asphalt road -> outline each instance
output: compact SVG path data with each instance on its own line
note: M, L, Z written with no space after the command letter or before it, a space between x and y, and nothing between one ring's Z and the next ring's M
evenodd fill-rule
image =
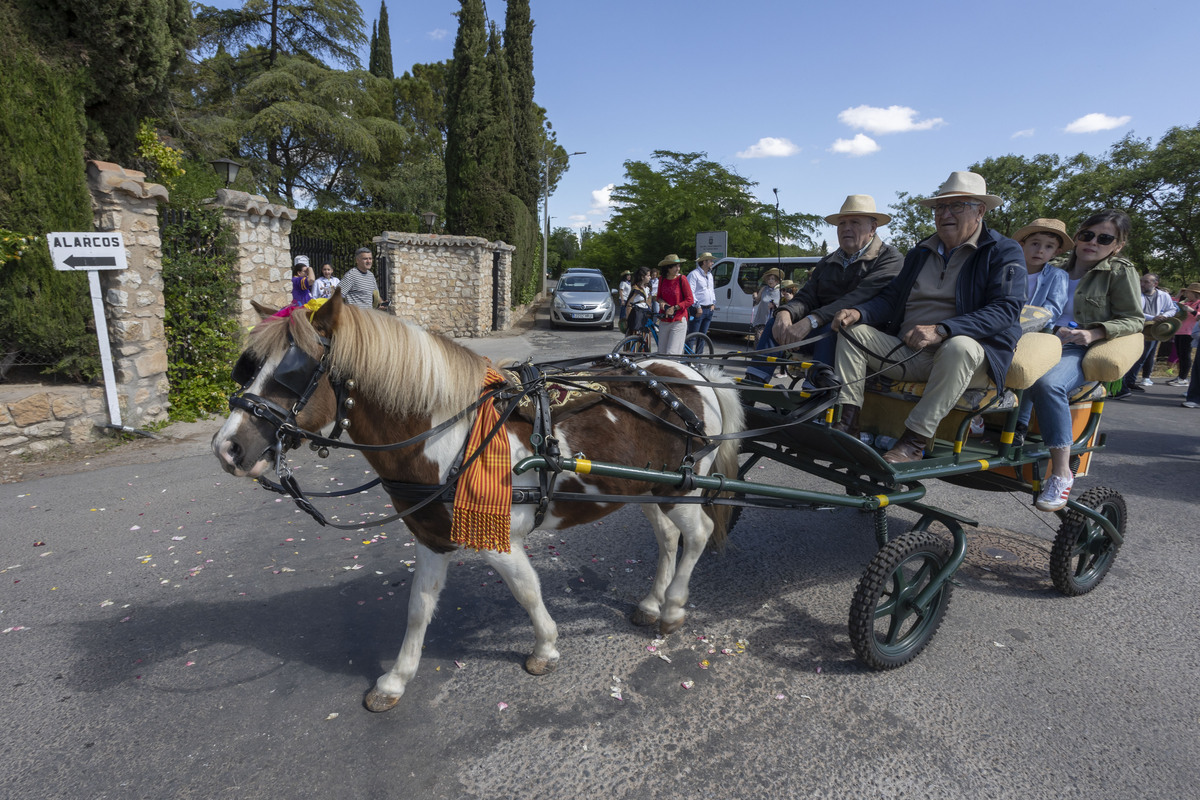
M846 629L848 603L874 548L869 516L853 512L745 512L724 554L705 554L692 581L691 614L684 630L657 644L627 618L650 580L656 548L648 524L636 509L624 509L594 525L531 536L531 553L560 632L561 667L553 675L534 679L521 668L533 635L525 615L480 559L467 556L451 572L417 677L396 710L376 716L362 709L362 695L397 654L414 551L403 527L343 534L317 525L284 500L221 472L201 437L156 447L150 463L125 463L0 486L0 673L9 689L0 700L0 796L15 798L591 798L1163 798L1195 797L1200 764L1200 708L1196 700L1200 604L1195 493L1200 485L1200 415L1179 407L1178 390L1157 385L1136 400L1106 404L1109 445L1079 487L1116 486L1129 503L1128 539L1107 579L1090 595L1067 599L1053 590L1046 565L1054 531L1026 498L932 484L928 502L981 519L940 632L915 662L893 672L870 672L853 659ZM543 360L611 347L617 332L553 331L541 324L475 346ZM313 488L362 481L366 465L352 454L317 463L306 450L294 459L300 481ZM386 497L374 491L323 505L343 517L389 514ZM771 465L755 476L763 482L829 488ZM915 516L894 511L892 531L905 530Z

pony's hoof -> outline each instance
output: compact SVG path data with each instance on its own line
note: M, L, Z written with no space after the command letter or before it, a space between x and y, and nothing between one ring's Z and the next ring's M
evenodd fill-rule
M631 618L633 625L644 627L653 625L658 623L659 619L656 615L652 615L640 608L636 608L633 613Z
M682 617L671 624L665 620L660 621L659 626L660 634L664 636L671 634L679 630L683 626L685 617Z
M373 687L367 694L364 700L365 707L370 711L378 713L390 710L396 706L401 698L397 696L385 695Z
M526 659L525 668L528 673L535 676L542 676L553 672L557 666L557 661L538 657L531 655Z

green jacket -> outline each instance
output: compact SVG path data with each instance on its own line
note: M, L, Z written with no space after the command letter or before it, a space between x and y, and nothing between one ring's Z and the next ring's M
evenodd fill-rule
M1138 270L1130 261L1116 256L1111 256L1090 269L1078 283L1074 297L1073 317L1080 328L1102 327L1108 340L1143 331L1145 319L1143 314Z

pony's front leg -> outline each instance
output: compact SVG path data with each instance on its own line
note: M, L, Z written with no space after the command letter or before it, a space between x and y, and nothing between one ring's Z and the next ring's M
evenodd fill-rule
M373 712L388 711L397 704L404 692L407 684L417 672L427 627L434 614L439 596L445 584L449 561L453 553L437 554L418 542L415 573L409 597L408 622L403 642L397 659L390 671L381 676L365 698L365 706Z
M524 663L526 670L532 675L544 675L554 670L559 659L559 653L556 648L557 628L543 602L539 578L523 548L523 538L513 536L510 553L486 552L486 559L501 575L514 597L529 615L535 634L535 647Z
M666 590L660 618L660 631L664 634L672 633L682 627L686 614L685 607L689 594L689 584L692 573L713 531L713 522L699 505L678 505L667 514L682 533L683 543L682 553L675 568L673 576Z
M658 557L655 577L650 591L639 603L633 614L632 620L635 625L648 626L659 622L667 589L675 576L677 554L680 530L657 505L643 505L642 509L654 529L658 545Z

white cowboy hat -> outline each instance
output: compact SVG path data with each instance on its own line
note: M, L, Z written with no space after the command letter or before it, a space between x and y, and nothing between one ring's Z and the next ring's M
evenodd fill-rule
M864 216L872 218L879 225L885 225L892 219L889 215L877 212L875 200L872 196L863 194L848 195L839 212L825 217L826 222L834 226L838 225L842 218L846 216Z
M1004 201L998 196L987 194L986 182L982 175L967 171L956 171L951 173L949 177L939 188L937 192L933 197L917 201L921 206L932 208L940 201L956 198L965 199L975 199L981 201L987 210L992 210L1000 206Z

